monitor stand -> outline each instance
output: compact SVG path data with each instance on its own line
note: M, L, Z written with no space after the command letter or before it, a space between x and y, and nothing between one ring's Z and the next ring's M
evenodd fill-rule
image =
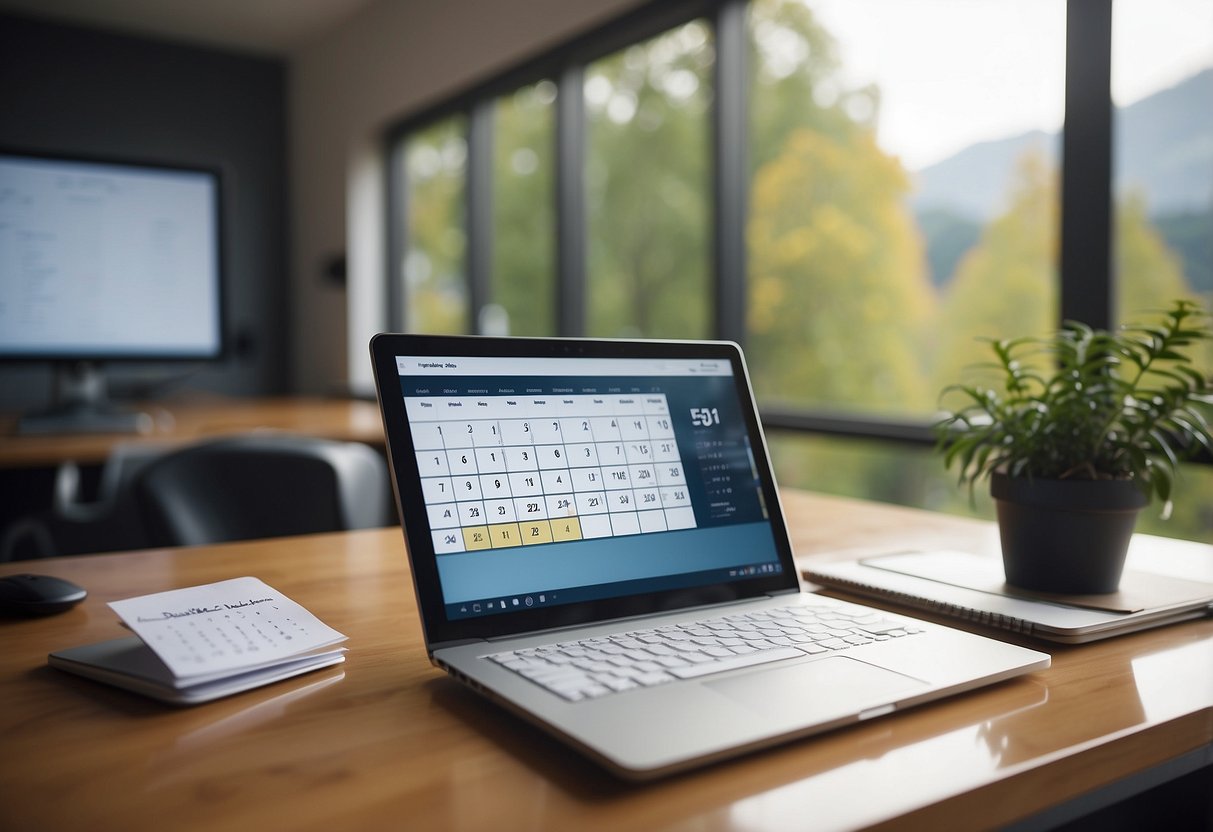
M55 362L53 385L53 404L46 410L24 415L18 420L17 433L21 435L41 435L95 433L150 433L154 428L154 420L150 414L121 407L109 399L103 370L98 363L90 361Z

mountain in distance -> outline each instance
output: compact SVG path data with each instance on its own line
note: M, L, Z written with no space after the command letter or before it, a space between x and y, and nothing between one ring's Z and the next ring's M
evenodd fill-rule
M1213 293L1213 68L1117 111L1114 122L1114 183L1119 193L1136 192L1146 196L1148 216L1169 245L1181 258L1189 285L1198 292ZM949 281L962 257L978 240L984 227L1007 208L1017 165L1027 152L1039 153L1055 168L1062 151L1059 134L1034 131L1006 138L975 144L914 174L915 190L910 203L925 238L933 284L941 287Z
M1213 205L1213 69L1208 69L1171 88L1152 95L1124 109L1115 123L1114 163L1117 187L1121 190L1140 190L1148 196L1148 212L1154 216L1198 211Z
M1152 216L1205 211L1213 201L1213 69L1209 69L1117 111L1114 120L1114 172L1117 189L1138 189L1148 198L1148 211ZM1007 138L975 144L914 174L916 188L911 203L917 214L926 211L945 212L983 225L1005 209L1016 164L1027 151L1041 152L1053 166L1062 152L1059 134L1034 131Z

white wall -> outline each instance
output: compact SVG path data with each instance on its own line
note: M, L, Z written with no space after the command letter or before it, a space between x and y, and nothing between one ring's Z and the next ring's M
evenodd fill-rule
M637 0L378 0L314 43L293 54L290 67L290 188L292 243L292 335L295 366L292 388L301 393L371 392L366 345L370 335L386 326L386 313L377 299L384 269L384 243L381 145L385 127L403 116L460 91L640 4ZM326 283L321 274L327 257L347 252L348 290Z

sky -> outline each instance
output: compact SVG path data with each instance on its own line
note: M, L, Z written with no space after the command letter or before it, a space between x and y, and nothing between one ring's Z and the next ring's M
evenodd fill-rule
M855 84L875 82L882 90L879 141L886 151L898 155L911 171L932 164L975 142L997 139L1035 129L1057 131L1064 115L1065 0L806 0L828 30L838 39L846 80ZM1113 99L1119 106L1131 103L1213 65L1213 0L1114 0L1113 25Z

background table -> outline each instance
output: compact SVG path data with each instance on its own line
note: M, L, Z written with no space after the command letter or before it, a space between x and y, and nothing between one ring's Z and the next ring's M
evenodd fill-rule
M194 548L57 559L39 562L36 570L75 580L92 591L86 603L63 615L39 620L0 621L0 796L0 827L7 829L523 829L964 829L1060 819L1213 761L1213 619L1193 622L1082 646L1044 645L1055 657L1050 670L650 785L634 786L617 781L543 733L464 689L427 664L399 528ZM106 601L247 574L259 576L350 637L346 664L202 706L180 710L45 667L47 651L122 635ZM988 523L789 491L784 498L799 558L833 557L838 549L917 545L989 546L994 532ZM8 564L0 573L22 571L29 564Z
M376 402L345 398L265 397L243 399L198 395L179 399L131 406L152 414L155 427L149 434L81 434L17 436L13 434L16 418L13 413L0 418L0 468L29 468L51 466L68 461L84 464L102 463L117 442L155 443L167 447L177 444L260 429L274 429L340 440L357 441L382 446L384 442L381 417Z
M96 499L101 477L101 466L119 444L137 444L167 450L184 444L257 430L274 430L345 441L362 442L383 451L384 437L377 403L358 399L311 397L266 397L241 399L195 393L137 406L154 416L155 430L146 434L82 434L15 436L16 414L0 414L0 493L6 498L0 502L0 533L12 523L51 508L58 467L69 462L78 466L81 474L81 495L86 502Z

